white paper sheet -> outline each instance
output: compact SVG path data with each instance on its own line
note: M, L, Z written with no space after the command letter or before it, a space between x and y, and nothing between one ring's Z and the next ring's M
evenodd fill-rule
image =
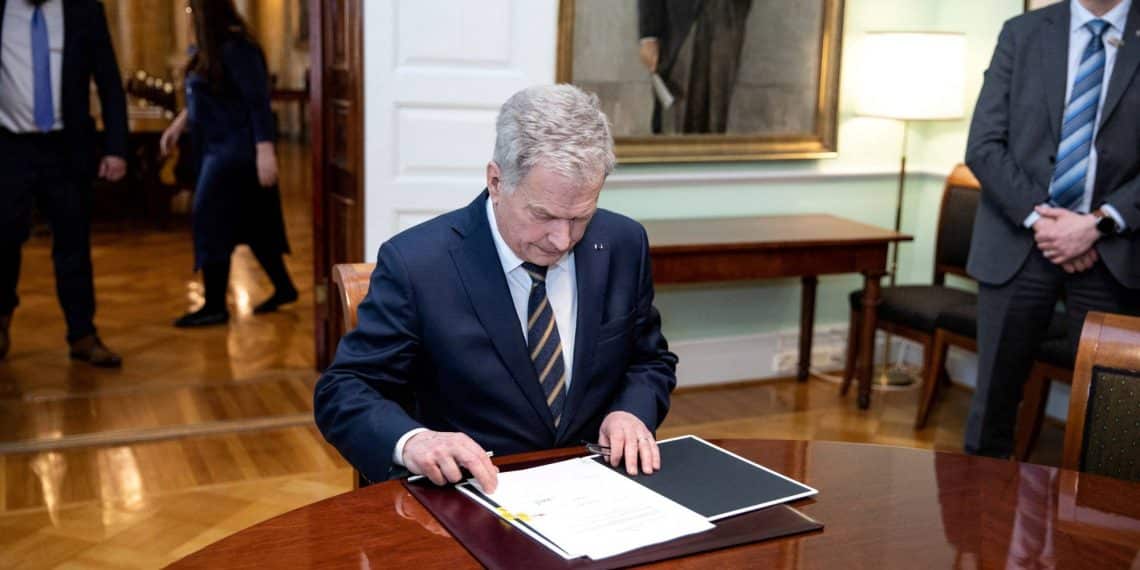
M482 492L473 480L459 488L525 532L564 557L573 558L584 555L596 560L714 528L704 517L628 479L623 475L588 458L577 458L524 470L499 473L497 492L485 496L494 506L467 488L469 484Z

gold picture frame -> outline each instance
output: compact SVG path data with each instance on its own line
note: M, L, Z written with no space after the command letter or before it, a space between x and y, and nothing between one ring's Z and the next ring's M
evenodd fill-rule
M632 97L627 85L590 81L575 74L576 58L597 75L614 75L605 65L622 65L629 72L631 56L637 62L638 39L637 23L639 2L602 0L560 0L556 72L558 83L572 83L598 94L614 126L615 150L620 163L716 162L832 158L837 155L837 123L844 0L818 0L790 3L780 0L733 0L750 6L749 27L756 21L766 28L746 37L742 47L738 43L738 61L765 59L779 61L763 61L749 68L754 77L781 73L800 74L801 81L792 88L753 86L749 97L739 97L741 86L733 82L732 108L726 132L713 134L665 134L650 132L647 122L655 103L653 84L646 68L637 80L620 80L639 93ZM774 31L800 43L781 53L772 46L755 44L773 36ZM770 22L755 10L789 10L787 20ZM772 124L790 121L785 117L798 117L800 122L790 127L785 124L769 128L758 116L773 115ZM733 116L741 117L737 124L757 125L754 131L732 129ZM774 104L751 115L737 108L757 108L770 101ZM579 13L583 6L611 14ZM613 10L633 10L632 17L627 12L614 17ZM585 47L576 55L575 41ZM605 35L609 38L589 37L588 33ZM632 107L637 112L636 120L630 119ZM789 21L802 27L789 28ZM593 54L594 60L584 59ZM785 108L794 112L782 113Z
M1026 12L1040 8L1044 7L1051 4L1055 3L1059 0L1024 0L1024 11Z

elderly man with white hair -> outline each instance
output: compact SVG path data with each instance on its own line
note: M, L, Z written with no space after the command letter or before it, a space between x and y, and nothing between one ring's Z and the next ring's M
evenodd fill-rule
M385 480L410 470L439 484L460 481L464 468L489 492L498 481L487 452L501 455L575 445L592 440L610 447L610 462L632 474L651 473L661 467L654 433L668 411L677 360L660 332L645 229L634 220L596 207L600 191L615 162L611 132L596 98L570 85L531 87L513 95L501 108L493 157L486 170L486 189L469 205L398 234L381 246L367 296L358 309L358 327L341 340L335 360L316 384L314 416L323 434L368 481Z

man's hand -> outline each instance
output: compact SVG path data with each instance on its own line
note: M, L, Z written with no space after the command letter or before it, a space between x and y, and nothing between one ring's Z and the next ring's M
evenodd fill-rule
M1062 266L1072 263L1090 251L1099 237L1099 233L1096 229L1096 218L1089 214L1078 214L1066 209L1043 206L1038 206L1035 210L1042 218L1033 225L1037 246L1049 261Z
M1092 268L1099 259L1098 255L1095 248L1091 248L1082 255L1067 263L1062 264L1062 267L1065 272L1070 274L1083 272Z
M115 156L104 156L100 163L98 171L98 176L110 182L117 182L124 177L127 169L127 163L123 158Z
M618 467L624 457L627 474L638 475L639 458L642 473L649 474L660 469L660 455L658 446L653 435L640 419L628 412L616 411L605 416L599 431L599 443L610 448L609 463L614 467Z
M659 44L657 40L652 38L648 38L640 40L639 56L643 64L652 73L656 73L659 60Z
M459 467L466 468L477 481L482 489L488 493L493 493L497 485L498 468L494 466L484 450L466 434L450 432L438 432L429 430L412 436L405 444L402 458L406 468L413 473L423 475L437 485L460 482L463 478Z

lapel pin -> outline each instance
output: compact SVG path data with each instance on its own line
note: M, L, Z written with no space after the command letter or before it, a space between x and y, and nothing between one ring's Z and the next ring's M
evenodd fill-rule
M594 245L594 249L599 251L605 249L605 245L601 243L595 243Z

